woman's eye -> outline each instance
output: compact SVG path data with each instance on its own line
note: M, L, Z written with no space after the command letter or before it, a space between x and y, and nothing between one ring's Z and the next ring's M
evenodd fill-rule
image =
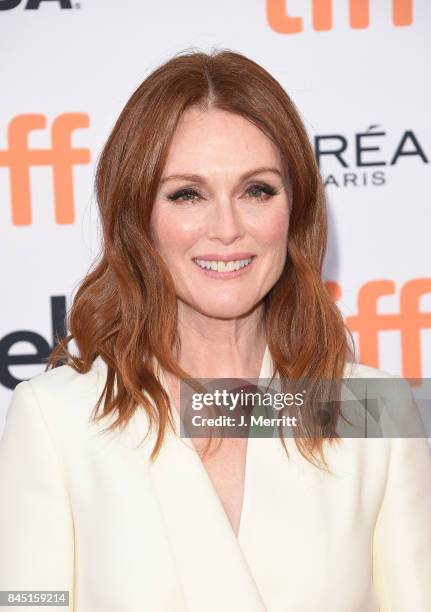
M183 189L181 190L176 192L168 197L168 199L172 201L176 201L180 199L184 201L188 201L193 202L195 201L195 197L199 199L200 195L196 190L192 189Z
M265 201L280 192L268 184L254 184L247 187L246 193L250 195L253 200L260 201ZM182 189L168 196L168 199L175 202L179 200L185 202L189 202L194 203L203 196L196 190L191 188L185 188L187 189Z
M247 191L252 194L252 198L261 201L266 200L280 192L269 185L260 185L256 184L249 187Z

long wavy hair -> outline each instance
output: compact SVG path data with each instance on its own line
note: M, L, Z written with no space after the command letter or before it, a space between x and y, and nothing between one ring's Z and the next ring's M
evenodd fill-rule
M286 379L306 379L315 381L317 398L320 380L342 378L345 365L352 355L347 336L350 332L322 280L322 269L327 240L327 212L323 185L311 145L298 111L285 90L264 68L242 54L226 49L217 49L208 54L190 48L180 52L152 72L134 91L118 118L99 157L95 179L95 189L103 235L101 251L78 288L66 318L67 335L60 340L48 358L47 369L66 363L79 373L87 373L98 356L107 364L107 379L92 416L95 422L114 412L116 419L107 429L124 428L136 409L145 409L150 429L157 431L156 440L150 459L155 460L162 445L168 424L174 427L169 398L153 367L153 356L163 368L180 378L193 378L178 365L177 301L174 283L169 271L153 244L150 234L150 216L171 141L183 113L190 107L215 108L242 116L260 129L277 147L281 155L285 184L290 196L290 214L285 267L279 279L265 298L263 311L267 343L274 365L274 374ZM333 402L329 418L322 419L315 404L310 403L303 412L294 438L299 451L309 462L325 469L324 440L337 441L336 427L339 416L337 404ZM67 347L73 339L79 354L75 356ZM285 441L281 436L285 452L289 455Z

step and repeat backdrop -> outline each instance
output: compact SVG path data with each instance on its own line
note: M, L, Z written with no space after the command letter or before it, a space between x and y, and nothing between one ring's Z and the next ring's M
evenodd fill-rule
M76 289L99 249L100 233L93 191L94 170L100 150L125 102L140 82L156 67L182 49L227 48L244 53L262 65L278 79L299 108L315 150L327 191L330 230L324 277L354 336L360 362L411 378L431 377L431 172L431 87L429 71L431 44L431 2L427 0L210 0L120 0L0 0L1 101L0 106L0 223L1 240L0 397L0 436L13 387L19 382L41 372L56 333L62 333L64 317Z

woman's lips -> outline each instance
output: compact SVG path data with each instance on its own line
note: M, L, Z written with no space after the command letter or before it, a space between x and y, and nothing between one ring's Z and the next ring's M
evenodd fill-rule
M250 270L254 263L256 256L252 254L250 263L241 268L237 270L229 271L221 271L204 268L202 268L195 260L193 257L193 261L197 268L204 274L212 278L226 280L235 278L247 273ZM223 260L218 259L219 262ZM246 257L242 259L248 259ZM241 261L241 258L237 259Z

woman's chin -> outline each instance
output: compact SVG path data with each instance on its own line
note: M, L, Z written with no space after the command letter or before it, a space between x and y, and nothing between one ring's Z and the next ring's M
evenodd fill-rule
M221 319L228 319L237 318L249 314L256 305L253 303L241 303L238 301L231 303L224 303L218 304L216 299L210 303L197 305L196 309L207 317Z

